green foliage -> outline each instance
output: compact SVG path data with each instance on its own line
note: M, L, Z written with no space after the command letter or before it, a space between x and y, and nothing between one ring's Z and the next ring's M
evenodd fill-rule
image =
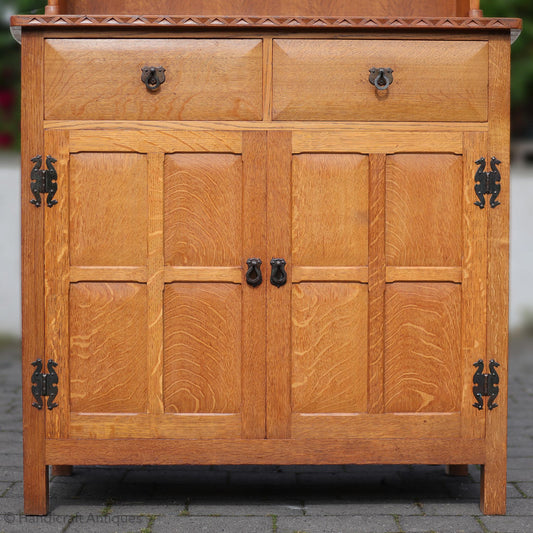
M533 93L533 2L529 0L480 0L484 16L491 17L523 18L523 29L521 35L513 45L511 51L512 64L511 89L512 107L521 108L527 110L529 114L533 114L533 107L531 101Z

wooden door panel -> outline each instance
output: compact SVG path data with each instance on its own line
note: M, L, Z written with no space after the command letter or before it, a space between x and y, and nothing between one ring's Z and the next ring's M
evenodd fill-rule
M49 438L263 438L265 434L264 411L265 354L264 287L254 288L245 283L246 254L264 258L265 219L256 215L265 212L266 180L264 133L215 132L107 131L105 143L100 132L56 130L47 134L47 153L57 154L58 202L48 213L45 277L49 354L57 361L60 380L59 407L50 412ZM242 224L250 219L252 228Z
M134 153L96 153L74 153L70 158L70 194L69 198L70 228L70 265L89 266L146 266L147 235L145 229L148 221L146 177L147 171L147 155Z
M433 154L412 153L408 154L395 154L387 156L386 175L386 257L387 265L396 266L460 266L462 253L462 157L454 154Z
M230 266L239 265L241 261L242 235L242 161L240 156L232 154L193 154L170 154L165 157L165 194L164 225L165 264L181 266L191 265L214 266Z
M306 154L294 155L292 165L292 240L293 244L292 257L295 266L339 266L368 265L367 229L368 225L368 157L358 154Z
M241 343L241 287L235 284L195 283L173 283L166 285L164 299L164 368L163 373L164 411L171 413L238 413L241 405L241 373L240 369L242 356Z
M384 395L386 412L412 413L421 412L459 412L461 404L461 285L451 283L392 283L387 286L385 297L385 372Z
M325 413L362 412L366 411L367 387L366 381L367 367L367 303L368 293L365 284L349 283L302 283L293 285L292 294L292 410L296 413Z
M70 290L70 408L72 413L144 413L147 409L147 294L145 285L133 283L111 283L82 282L72 284Z

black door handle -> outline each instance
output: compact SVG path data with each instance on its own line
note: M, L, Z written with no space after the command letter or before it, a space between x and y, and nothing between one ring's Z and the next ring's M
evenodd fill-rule
M271 284L279 288L287 283L287 274L285 270L286 261L282 258L273 258L270 263L272 268L270 280Z
M253 287L259 286L262 282L262 278L261 267L262 261L258 258L250 258L245 262L249 267L246 273L246 280L247 284Z

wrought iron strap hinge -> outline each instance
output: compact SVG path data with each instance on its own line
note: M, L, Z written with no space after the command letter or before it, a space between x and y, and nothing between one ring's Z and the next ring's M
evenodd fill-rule
M46 165L47 169L41 171L42 161L42 156L39 155L30 160L35 164L31 172L31 191L35 198L29 201L37 207L41 207L41 194L48 194L47 199L47 204L50 208L58 202L52 199L57 191L57 172L53 165L53 164L57 162L50 154L46 159Z
M32 393L36 401L31 404L38 409L42 409L43 405L43 401L42 397L48 397L47 402L47 408L51 410L59 405L54 402L58 392L58 376L55 370L57 363L50 359L47 364L49 374L43 374L42 372L43 364L41 359L38 359L31 364L35 367L31 380L32 384Z
M500 193L501 189L501 183L500 185L501 176L496 165L502 163L496 157L492 157L490 163L491 171L487 172L484 171L486 164L486 159L482 157L475 162L479 167L476 172L475 177L475 193L479 200L473 204L476 205L482 210L485 206L485 195L490 195L490 199L489 202L492 209L501 204L496 199Z
M483 409L484 404L483 397L488 397L487 405L489 410L496 408L499 405L494 402L499 392L498 382L499 384L499 376L495 369L501 365L494 360L490 360L489 365L489 369L490 373L483 373L484 363L480 358L473 366L477 367L473 380L474 385L473 392L476 402L472 405L480 410Z

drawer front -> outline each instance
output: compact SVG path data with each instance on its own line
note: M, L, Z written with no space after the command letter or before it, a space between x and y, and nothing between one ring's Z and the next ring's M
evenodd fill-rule
M486 121L488 94L488 43L484 41L435 41L275 39L273 54L273 119L278 120L452 121ZM393 68L393 81L387 89L379 90L369 82L369 69L374 68Z
M45 119L131 120L257 120L262 118L262 43L260 39L48 39L45 45ZM142 67L166 68L164 83L155 91L149 90L141 79Z

